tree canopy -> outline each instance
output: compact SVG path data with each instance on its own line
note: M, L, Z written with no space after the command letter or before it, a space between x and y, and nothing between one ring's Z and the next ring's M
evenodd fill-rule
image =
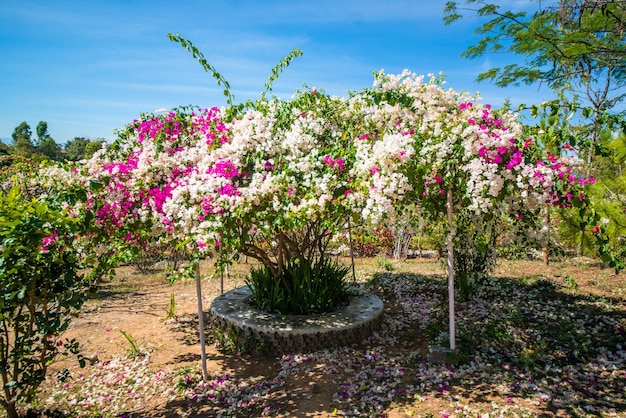
M48 125L46 121L40 121L37 126L36 128L37 138L37 142L38 146L40 144L47 139L50 138L50 134L48 132Z
M604 110L611 108L625 98L626 64L624 58L626 51L624 39L626 24L626 1L592 0L561 0L545 6L539 1L534 12L501 10L501 6L480 0L465 0L466 8L460 8L457 1L449 1L446 5L444 23L449 24L463 17L460 11L472 11L488 20L475 30L476 34L482 37L477 44L469 47L462 56L469 58L476 58L488 53L510 52L523 58L524 62L520 64L513 63L500 68L492 68L480 74L477 80L489 80L502 87L524 84L545 83L552 89L577 89L592 102L603 104Z
M19 139L24 138L28 140L29 141L31 141L32 133L30 126L27 122L24 121L19 124L14 130L12 134L12 138L14 143L18 141Z
M78 161L90 158L96 151L100 150L106 141L103 139L90 139L78 136L69 141L63 146L56 142L48 130L48 125L46 121L39 121L36 127L36 137L33 142L33 134L29 124L25 121L18 124L11 135L13 140L11 144L5 144L0 141L0 155L14 155L40 161L46 159L54 161Z
M67 142L64 148L66 153L65 154L66 159L70 161L78 161L89 158L97 151L102 148L103 144L107 141L100 139L92 140L84 137L74 137L73 139Z

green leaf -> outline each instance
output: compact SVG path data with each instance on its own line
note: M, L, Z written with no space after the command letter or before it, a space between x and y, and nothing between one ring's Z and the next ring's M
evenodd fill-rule
M538 111L539 109L537 105L532 105L530 109L530 113L533 118L536 118L538 115Z

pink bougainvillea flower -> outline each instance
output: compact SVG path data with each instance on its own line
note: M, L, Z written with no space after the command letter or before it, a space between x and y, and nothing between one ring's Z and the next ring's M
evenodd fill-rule
M57 231L53 231L52 235L47 236L42 239L42 244L39 248L44 252L45 252L49 251L50 247L52 247L58 239L58 235Z
M523 147L525 149L529 148L530 146L533 142L533 138L529 138L525 140Z

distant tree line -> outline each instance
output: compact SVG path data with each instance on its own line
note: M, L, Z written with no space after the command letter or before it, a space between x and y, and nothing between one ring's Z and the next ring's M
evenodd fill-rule
M81 137L75 137L63 146L59 145L48 132L48 125L46 121L39 121L35 131L36 135L33 139L33 133L29 124L24 121L15 128L12 134L12 144L6 144L0 141L0 156L5 155L9 155L38 160L65 161L78 161L91 157L93 153L100 149L105 142L104 138L94 140Z

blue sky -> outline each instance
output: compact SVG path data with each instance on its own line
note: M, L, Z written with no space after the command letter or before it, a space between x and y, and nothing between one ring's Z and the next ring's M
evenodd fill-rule
M444 72L447 76L447 85L457 90L481 93L485 102L500 105L508 96L514 104L535 103L550 97L548 89L533 87L499 89L487 83L477 84L474 80L481 71L510 62L516 58L509 55L489 56L475 60L462 60L459 55L476 40L472 33L479 24L478 18L468 18L447 27L442 24L444 0L284 0L188 0L181 2L154 0L38 0L0 2L0 51L3 58L0 64L0 138L8 142L15 127L23 121L28 122L34 132L39 120L47 121L49 132L57 142L63 143L77 136L113 140L115 131L145 112L185 105L220 106L225 104L225 99L212 77L179 45L167 39L167 33L178 33L193 43L230 83L237 102L258 98L273 67L295 47L304 53L294 61L274 85L274 94L286 100L304 84L344 97L348 90L359 90L372 85L372 71L383 69L388 73L397 73L406 68L419 74ZM530 2L509 0L506 7Z

